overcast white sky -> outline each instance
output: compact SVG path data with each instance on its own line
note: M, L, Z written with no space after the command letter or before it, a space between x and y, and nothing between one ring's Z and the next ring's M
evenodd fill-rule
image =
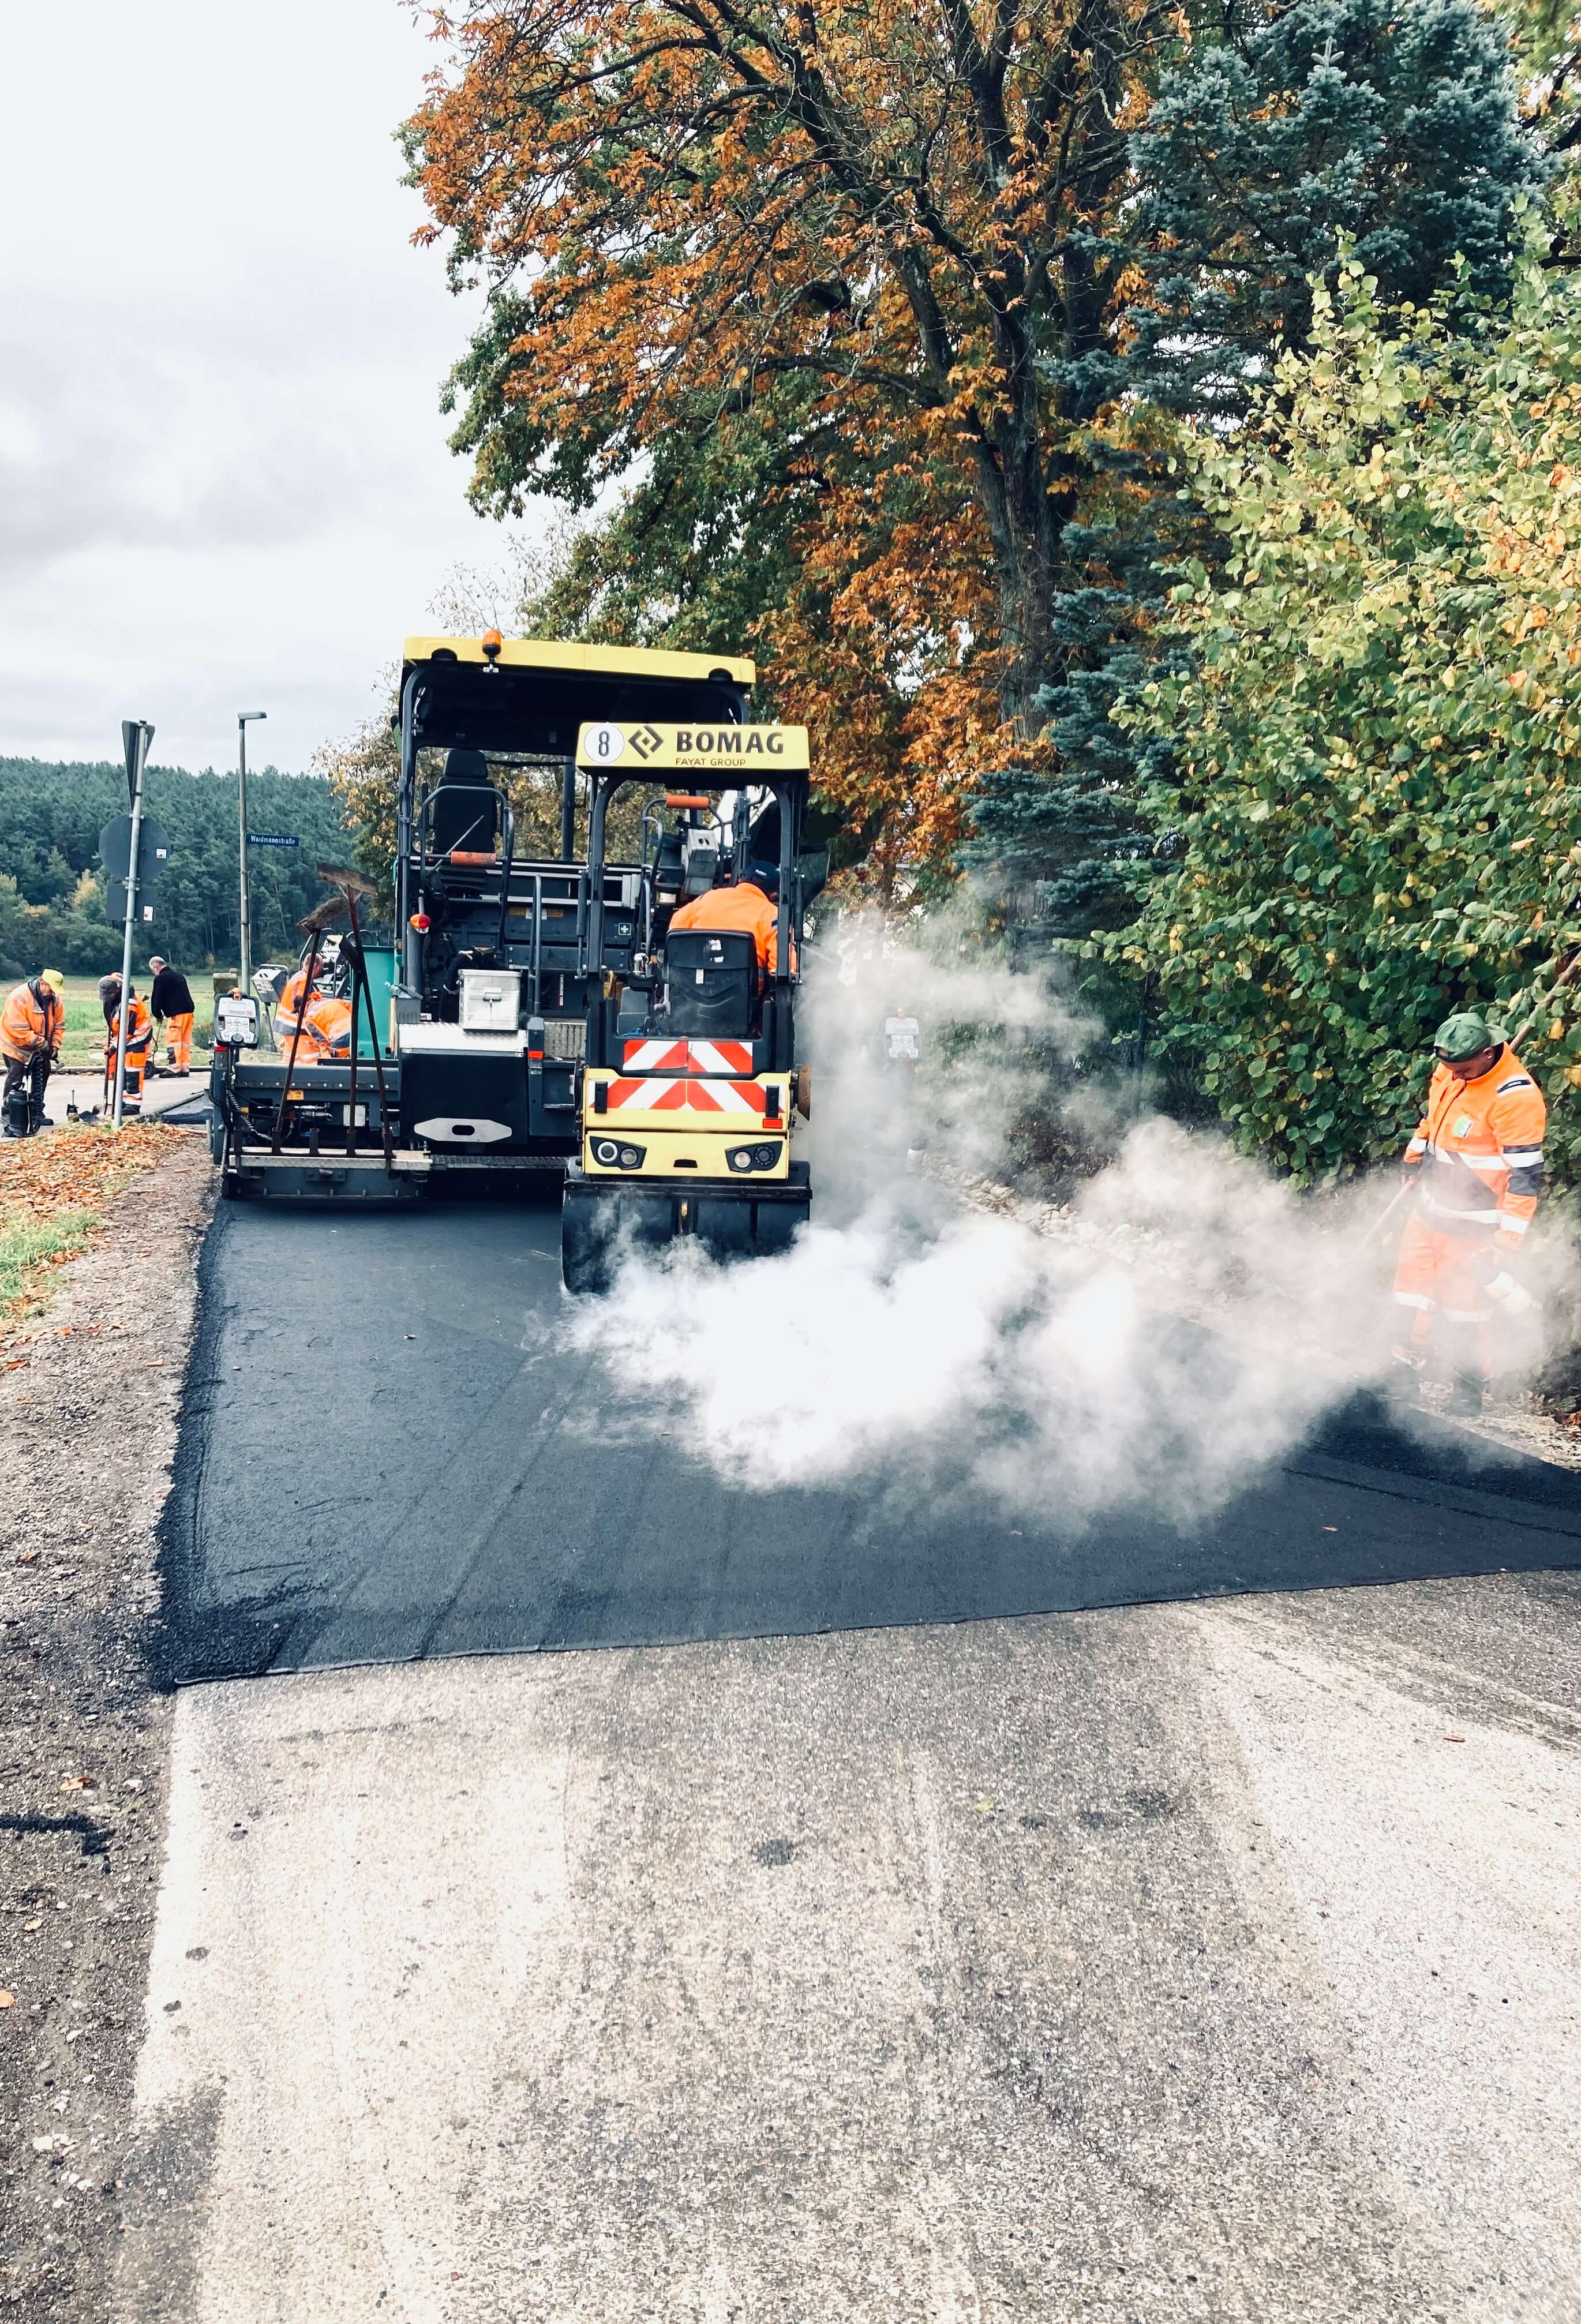
M69 10L0 2L0 754L118 758L122 716L153 719L156 763L233 766L237 711L266 709L248 756L300 770L318 742L347 731L371 708L374 682L456 565L505 567L506 535L467 508L467 464L449 452L437 398L445 371L463 349L473 309L447 292L440 253L410 247L422 206L402 185L393 128L415 103L434 53L398 0L77 0Z

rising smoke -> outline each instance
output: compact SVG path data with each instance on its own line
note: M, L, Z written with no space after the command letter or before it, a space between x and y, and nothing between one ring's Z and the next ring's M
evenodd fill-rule
M863 1480L883 1491L959 1499L1075 1529L1101 1511L1141 1508L1187 1527L1209 1517L1360 1386L1388 1375L1393 1324L1381 1277L1378 1185L1303 1198L1209 1136L1152 1116L1123 1131L1113 1159L1065 1210L992 1217L960 1195L1004 1171L1012 1131L1030 1109L1070 1100L1092 1119L1094 1078L1077 1070L1095 1034L1041 979L980 963L948 922L900 943L874 920L850 920L808 957L807 1018L814 1071L815 1220L789 1255L720 1268L688 1242L657 1258L627 1255L615 1296L570 1309L566 1331L660 1426L683 1425L688 1442L730 1481L766 1489ZM883 1062L883 1023L895 1012L918 1016L924 1028L925 1060L915 1074Z

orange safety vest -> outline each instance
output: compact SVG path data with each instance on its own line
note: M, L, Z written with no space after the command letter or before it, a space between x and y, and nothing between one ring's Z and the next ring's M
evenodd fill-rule
M1406 1163L1421 1170L1418 1209L1427 1223L1445 1232L1478 1238L1488 1233L1493 1247L1507 1253L1518 1248L1536 1209L1542 1185L1546 1108L1541 1091L1506 1043L1490 1070L1475 1080L1457 1080L1442 1062L1437 1065L1430 1084L1426 1111L1406 1150Z
M294 1018L300 1008L306 983L307 970L303 967L298 969L289 979L282 991L277 1006L277 1021L281 1014Z
M46 986L47 1001L40 1003L28 982L13 990L0 1015L0 1048L12 1062L23 1062L45 1047L52 1054L58 1050L63 1028L63 1005Z
M320 1063L337 1050L348 1056L352 1013L349 1002L319 995L301 1014L300 1038L296 1040L297 1063ZM276 1032L278 1040L289 1057L295 1033L295 1021L282 1028L277 1016Z
M763 890L751 881L738 881L729 886L710 890L676 910L669 925L672 930L746 931L754 935L760 970L772 975L777 964L777 910Z
M152 1038L153 1026L148 1007L140 997L133 996L125 1047L129 1057L140 1050L146 1051ZM106 1055L113 1060L119 1045L120 1008L110 1019Z

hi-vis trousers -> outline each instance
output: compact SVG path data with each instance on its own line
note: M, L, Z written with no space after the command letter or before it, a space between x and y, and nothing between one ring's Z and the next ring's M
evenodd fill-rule
M1489 1370L1487 1325L1492 1310L1485 1286L1471 1270L1469 1263L1491 1247L1491 1238L1481 1229L1475 1235L1448 1232L1413 1213L1407 1223L1399 1252L1393 1294L1397 1306L1411 1312L1410 1345L1413 1353L1425 1353L1437 1317L1442 1325L1445 1348L1457 1372L1486 1379Z

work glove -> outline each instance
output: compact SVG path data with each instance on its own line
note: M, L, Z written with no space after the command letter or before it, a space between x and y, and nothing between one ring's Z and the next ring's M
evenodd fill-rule
M1507 1314L1518 1314L1529 1310L1534 1304L1530 1296L1511 1270L1508 1255L1494 1248L1476 1252L1467 1260L1467 1272Z

